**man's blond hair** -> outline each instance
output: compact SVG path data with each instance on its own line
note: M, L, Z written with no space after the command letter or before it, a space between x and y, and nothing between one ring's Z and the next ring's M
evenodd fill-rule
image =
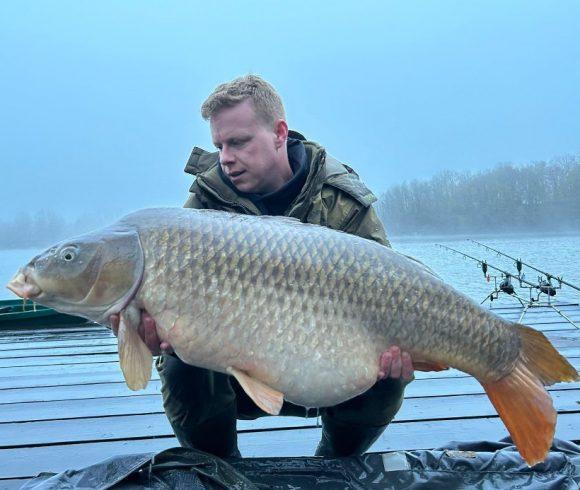
M201 113L204 120L208 120L216 113L225 108L232 107L246 100L250 100L252 103L257 116L267 125L273 125L277 119L285 119L285 112L281 98L273 86L257 75L246 75L235 79L217 86L202 105L201 109Z

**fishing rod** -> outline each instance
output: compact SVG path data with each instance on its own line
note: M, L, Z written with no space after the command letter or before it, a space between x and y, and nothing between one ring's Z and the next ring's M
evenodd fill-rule
M526 280L521 277L510 273L493 265L488 263L487 261L478 259L465 253L442 244L434 244L437 246L458 254L466 258L468 258L478 263L483 271L484 275L487 275L488 268L498 271L506 277L506 279L515 278L520 282L520 287L522 283L526 285L531 288L540 290L541 286Z
M514 275L489 263L485 260L481 260L477 258L448 246L440 244L434 244L437 246L474 261L480 266L488 283L491 277L487 273L488 269L492 269L501 273L503 279L499 285L497 283L497 276L494 276L494 290L480 303L482 304L489 300L492 302L496 299L498 299L501 292L505 293L519 301L523 309L517 323L521 323L525 315L530 308L542 306L551 308L567 321L575 327L580 329L580 327L562 311L553 304L550 297L556 295L556 290L561 288L563 282L559 282L559 286L552 286L550 279L555 277L551 275L545 275L549 279L545 282L540 276L537 284L528 281L522 277L521 268L518 266L518 275ZM512 278L518 279L520 288L521 287L529 290L530 299L526 301L517 294L511 282ZM547 302L540 301L541 294L547 295ZM532 296L532 290L537 290L537 299ZM490 247L484 246L491 250L495 250Z
M542 274L546 277L549 282L552 278L556 280L560 283L572 288L580 292L580 287L574 285L568 282L563 280L561 276L556 276L547 272L541 270L530 264L523 262L520 258L517 259L494 248L472 239L468 239L469 241L488 250L510 259L514 261L519 274L521 274L523 265Z

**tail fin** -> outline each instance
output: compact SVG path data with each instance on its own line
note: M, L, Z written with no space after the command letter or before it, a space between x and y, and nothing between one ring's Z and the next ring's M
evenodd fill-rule
M511 373L497 381L481 383L509 432L523 458L530 467L546 458L553 439L557 413L553 407L551 398L543 386L566 381L575 381L580 379L576 370L557 351L543 334L523 325L517 325L521 336L522 346L519 360Z

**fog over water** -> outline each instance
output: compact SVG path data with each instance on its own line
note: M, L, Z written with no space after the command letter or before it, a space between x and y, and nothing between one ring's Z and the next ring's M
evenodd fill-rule
M580 153L580 93L578 89L580 49L580 3L573 0L554 2L527 0L508 2L419 1L299 2L283 3L226 0L218 3L179 1L156 3L142 2L4 1L0 5L0 108L0 194L2 234L9 235L7 223L38 219L38 212L48 213L55 230L80 231L109 221L133 209L159 205L183 205L191 180L182 170L193 145L211 149L208 127L199 115L199 106L216 84L250 72L262 75L277 87L285 102L290 126L324 145L333 155L353 166L377 195L402 182L430 178L442 171L488 170L500 162L527 163ZM15 238L27 228L17 226Z

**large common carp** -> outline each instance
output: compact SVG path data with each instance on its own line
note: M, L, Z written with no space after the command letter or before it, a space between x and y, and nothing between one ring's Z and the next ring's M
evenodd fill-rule
M529 466L545 459L555 431L556 413L544 385L580 379L575 369L557 352L544 335L528 327L510 323L488 312L434 276L419 264L375 242L319 226L304 224L290 218L258 217L206 210L166 208L136 211L111 226L56 245L35 258L19 271L8 287L17 294L63 312L79 315L104 324L112 313L120 313L119 344L120 363L129 388L144 388L151 376L152 355L136 332L142 308L155 319L160 340L168 342L184 362L233 375L257 405L273 415L279 412L283 399L308 407L332 406L364 392L377 381L380 354L394 344L409 352L416 367L451 366L473 375L483 386Z

